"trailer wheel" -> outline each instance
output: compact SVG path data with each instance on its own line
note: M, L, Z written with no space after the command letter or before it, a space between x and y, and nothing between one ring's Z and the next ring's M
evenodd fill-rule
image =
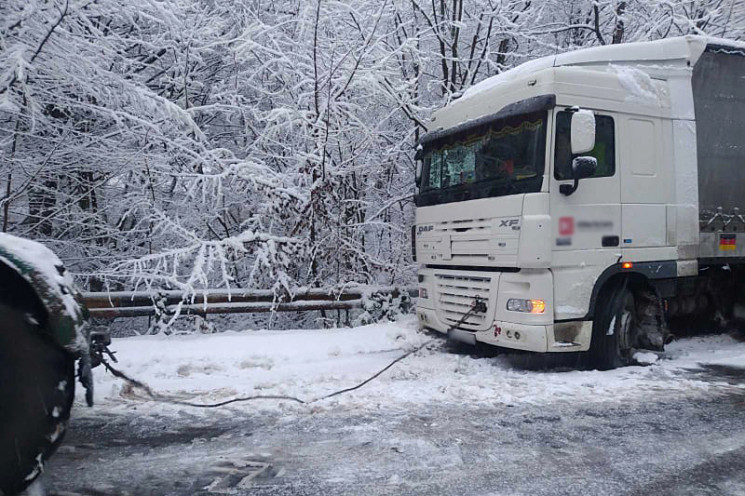
M609 370L629 364L632 345L635 336L637 323L635 299L631 290L623 285L607 293L607 297L602 299L596 308L596 313L593 328L589 355L591 367L601 370Z
M0 304L0 494L15 495L32 483L41 472L44 464L60 443L65 432L74 396L74 358L47 338L25 313Z

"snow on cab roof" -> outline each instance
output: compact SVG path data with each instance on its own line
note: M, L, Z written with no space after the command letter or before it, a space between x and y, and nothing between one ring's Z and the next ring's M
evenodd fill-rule
M709 44L741 50L745 50L745 43L726 39L691 35L652 41L638 42L592 47L544 57L529 61L495 76L486 79L468 89L458 101L464 100L493 89L497 86L511 82L518 78L547 68L571 65L590 65L635 63L640 62L646 63L684 61L690 61L693 66Z

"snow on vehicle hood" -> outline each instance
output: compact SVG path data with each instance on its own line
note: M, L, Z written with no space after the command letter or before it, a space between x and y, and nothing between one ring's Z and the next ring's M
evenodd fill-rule
M82 332L82 326L85 319L83 308L76 298L77 293L71 274L65 270L63 263L53 252L39 243L0 232L0 262L4 263L14 270L30 284L39 296L49 315L49 327L58 342L70 351L77 352L87 350L87 340Z

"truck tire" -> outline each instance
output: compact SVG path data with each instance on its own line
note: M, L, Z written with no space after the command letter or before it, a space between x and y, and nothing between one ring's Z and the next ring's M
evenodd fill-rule
M44 335L42 330L24 313L0 303L0 495L15 495L30 485L41 472L46 461L61 442L66 429L74 396L74 358Z
M630 364L631 345L633 341L637 320L634 293L623 284L610 292L598 302L593 326L591 343L589 352L590 366L599 370L609 370Z

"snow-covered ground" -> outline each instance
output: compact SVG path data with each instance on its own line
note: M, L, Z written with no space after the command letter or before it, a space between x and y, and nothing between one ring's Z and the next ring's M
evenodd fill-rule
M394 323L370 325L351 329L229 332L207 335L142 336L115 340L112 347L117 353L119 369L151 386L157 392L193 402L208 403L255 395L287 395L310 401L363 381L409 350L428 344L362 388L344 395L306 405L274 400L253 401L248 408L253 410L329 408L341 405L351 408L380 406L404 408L432 402L483 404L546 404L560 402L619 402L656 395L693 396L745 386L713 382L708 378L684 372L713 364L745 366L745 344L727 335L713 335L681 339L671 344L659 361L647 353L642 358L651 366L633 366L606 372L566 369L532 370L524 364L531 357L510 355L482 358L445 351L443 338L418 332L413 317ZM147 407L166 412L190 407L159 405L100 368L95 370L96 410L116 411Z
M206 409L155 402L98 368L95 372L97 405L88 410L79 397L65 443L49 463L44 478L48 495L269 495L493 495L638 495L657 494L742 496L745 492L745 417L741 414L745 390L745 344L726 335L711 335L678 340L657 361L654 354L642 357L650 366L633 366L606 372L538 367L541 356L508 354L489 357L473 354L467 348L449 349L442 337L419 333L413 320L340 330L246 331L207 335L155 336L115 339L121 369L151 386L158 393L202 404L255 395L292 395L307 401L362 382L410 350L423 347L365 386L347 394L306 404L273 400L260 400Z

